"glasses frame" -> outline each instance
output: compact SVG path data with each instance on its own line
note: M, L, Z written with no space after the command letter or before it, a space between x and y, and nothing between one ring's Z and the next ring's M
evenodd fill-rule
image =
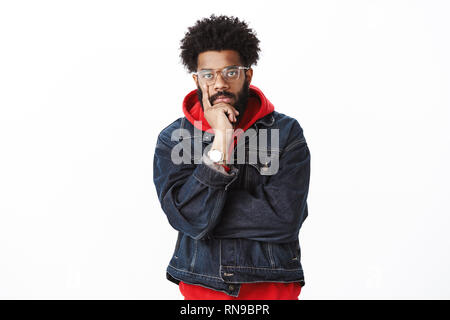
M220 69L204 69L197 72L193 72L193 74L197 76L200 82L201 81L199 75L202 71L210 71L214 73L214 79L210 80L204 80L207 81L207 82L211 80L210 85L215 83L217 80L217 73L220 72L224 81L228 82L230 81L226 79L225 73L226 69L231 68L236 68L239 70L238 78L231 81L239 80L241 72L239 71L241 70L248 70L251 68L249 67L248 67L232 65L233 66L228 66L224 68Z

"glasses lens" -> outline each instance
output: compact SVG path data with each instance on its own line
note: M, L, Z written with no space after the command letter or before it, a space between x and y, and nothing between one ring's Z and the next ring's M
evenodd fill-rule
M224 68L223 75L224 73L224 78L228 81L233 81L238 79L239 77L239 75L240 69L236 67L229 67L225 69Z
M209 84L213 83L215 79L215 73L209 70L203 70L199 72L198 73L199 79L203 82L205 82Z

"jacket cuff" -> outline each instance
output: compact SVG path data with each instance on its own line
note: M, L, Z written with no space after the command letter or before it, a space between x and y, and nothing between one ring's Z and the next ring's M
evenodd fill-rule
M231 175L227 172L229 172L229 170L226 170L225 167L220 164L214 162L209 158L207 154L204 154L201 161L210 167L226 175Z
M227 189L232 182L237 178L239 170L233 166L228 174L223 167L214 163L209 161L202 156L202 163L198 165L194 172L194 177L202 183L211 187L223 188Z

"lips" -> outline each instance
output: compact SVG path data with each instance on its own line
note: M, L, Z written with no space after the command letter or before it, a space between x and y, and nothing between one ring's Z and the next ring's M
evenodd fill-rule
M222 102L225 103L231 103L232 99L230 97L224 96L220 96L218 97L214 100L214 104Z

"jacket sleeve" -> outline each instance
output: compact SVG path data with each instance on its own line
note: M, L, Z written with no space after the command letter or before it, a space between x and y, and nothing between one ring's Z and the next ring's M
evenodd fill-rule
M216 224L225 202L228 186L236 179L238 171L236 168L229 174L225 174L208 166L204 161L200 164L174 164L171 158L172 146L173 142L168 138L160 134L156 145L153 168L153 178L157 193L162 209L166 215L170 224L175 229L182 232L195 239L209 238L208 232L212 230Z
M301 225L308 215L307 199L310 177L310 152L299 124L296 123L289 142L280 155L278 172L267 179L267 183L258 185L255 189L250 190L239 188L231 189L227 197L227 201L219 222L212 235L217 238L245 238L258 241L281 243L289 242L298 240L298 236Z

